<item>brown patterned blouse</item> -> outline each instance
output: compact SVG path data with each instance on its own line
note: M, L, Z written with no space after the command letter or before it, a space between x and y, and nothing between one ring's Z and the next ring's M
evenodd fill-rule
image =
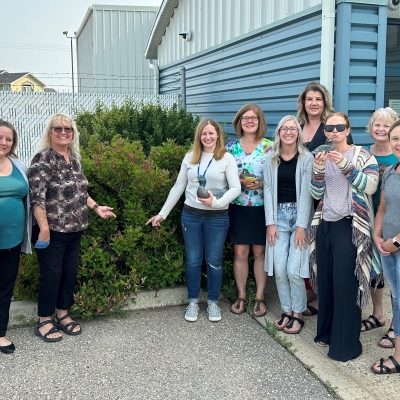
M52 230L65 233L76 232L86 229L88 225L87 200L89 196L87 192L88 186L88 181L84 175L80 161L72 153L70 156L70 163L67 163L64 157L51 148L45 148L36 154L31 163L28 173L30 192L31 209L34 210L36 206L41 206L46 213L49 227Z

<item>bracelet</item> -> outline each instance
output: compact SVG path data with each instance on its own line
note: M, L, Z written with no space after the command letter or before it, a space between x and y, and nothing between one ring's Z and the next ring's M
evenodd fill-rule
M94 212L97 212L98 206L99 208L99 204L97 203L96 202L92 209Z

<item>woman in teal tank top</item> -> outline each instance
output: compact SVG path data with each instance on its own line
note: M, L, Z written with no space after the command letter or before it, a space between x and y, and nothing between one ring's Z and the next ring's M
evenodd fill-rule
M0 351L7 354L14 352L15 348L14 344L5 336L9 318L9 311L14 284L17 276L21 252L31 253L30 241L31 219L28 188L27 169L25 165L17 159L15 151L18 141L16 130L10 123L0 120L0 239L0 335Z

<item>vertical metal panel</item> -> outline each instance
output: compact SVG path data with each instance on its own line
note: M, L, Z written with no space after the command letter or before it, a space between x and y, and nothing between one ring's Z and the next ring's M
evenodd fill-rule
M90 20L91 25L87 23L79 36L79 45L81 41L83 47L79 46L79 57L85 59L84 51L88 52L91 50L91 63L82 64L82 69L78 69L78 74L92 74L92 84L86 83L79 88L81 92L137 94L156 94L156 79L154 71L149 68L148 62L143 55L148 37L155 20L157 8L153 7L142 7L104 6L95 5L93 9L93 13ZM85 81L83 75L79 82Z
M274 128L283 116L289 114L296 114L298 95L310 81L319 80L320 66L321 10L308 15L259 32L255 35L213 48L187 60L160 69L160 93L166 94L179 93L180 85L180 67L184 65L186 72L186 109L204 117L211 117L224 124L226 132L233 137L234 133L231 122L238 109L245 103L256 102L266 113L269 127L268 136L272 137Z
M345 112L349 116L352 127L352 133L356 143L366 144L371 141L370 136L364 131L370 116L377 108L383 107L384 101L384 88L387 18L387 6L344 3L340 3L337 8L336 42L334 88L334 106L337 111Z
M160 67L166 66L214 46L222 44L227 41L295 14L321 4L321 0L217 0L192 0L188 1L180 1L177 6L158 48L158 60ZM192 33L192 39L189 43L179 37L179 33L189 29Z
M78 87L78 91L81 92L91 93L93 90L93 79L94 67L93 63L94 58L93 49L93 15L92 13L87 21L85 27L82 31L80 35L77 39L77 65Z

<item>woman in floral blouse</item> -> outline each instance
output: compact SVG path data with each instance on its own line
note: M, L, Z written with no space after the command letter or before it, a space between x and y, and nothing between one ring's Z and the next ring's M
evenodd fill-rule
M88 226L88 206L102 218L116 217L111 208L107 206L100 206L87 194L88 182L83 172L80 158L78 133L75 123L69 116L62 114L54 114L46 126L38 152L34 157L28 172L29 178L31 208L34 214L35 219L32 236L35 247L40 269L40 275L38 297L38 321L33 332L47 342L54 342L63 339L60 330L69 335L78 335L82 333L80 325L69 317L68 310L74 303L73 295L79 263L80 244L82 233ZM57 310L54 320L51 318L56 308Z
M233 125L239 139L226 144L226 148L234 157L238 166L241 185L241 195L231 203L229 209L230 227L228 233L229 241L234 244L234 258L233 267L238 293L238 298L232 306L230 311L236 314L244 313L247 301L246 296L246 287L249 269L248 259L251 246L254 257L254 273L257 287L255 304L253 312L254 316L260 317L266 314L266 307L264 299L264 295L267 278L267 274L264 270L264 263L266 236L263 193L262 187L264 162L266 153L270 150L272 142L264 138L267 128L266 118L260 107L255 104L245 104L237 113L233 121Z

